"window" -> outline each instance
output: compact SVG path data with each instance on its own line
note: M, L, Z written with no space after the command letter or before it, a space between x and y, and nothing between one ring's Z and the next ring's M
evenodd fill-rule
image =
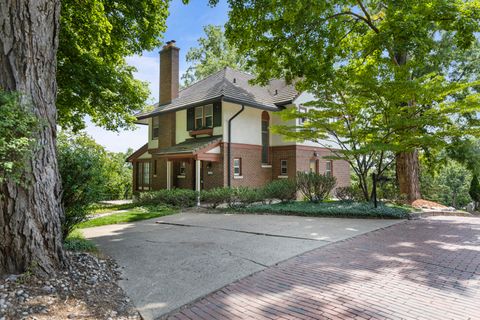
M186 174L186 163L187 162L183 161L180 163L179 174L181 176L185 176Z
M318 164L317 166L318 160L314 159L313 159L311 160L310 161L309 168L309 172L312 173L318 173Z
M234 158L233 161L233 168L234 176L240 176L242 175L242 171L241 164L242 166L241 159L241 158Z
M158 139L159 135L159 117L157 116L152 118L152 139Z
M196 107L195 110L195 129L199 129L203 127L203 107Z
M208 106L204 106L204 115L205 113L204 121L204 125L206 128L210 128L213 127L213 105L206 105Z
M262 147L262 163L264 164L268 164L269 162L269 116L268 112L264 111L263 113L262 111L261 131Z
M150 186L150 162L137 162L136 167L136 176L137 190L148 190Z
M197 107L195 109L195 128L196 130L204 128L212 128L213 126L213 105L209 105Z
M299 112L302 113L307 113L307 109L305 107L301 106L299 106L298 109ZM299 118L299 125L301 125L306 121L306 117L303 117Z
M280 176L281 174L283 176L288 175L288 169L287 160L280 160Z
M328 176L332 176L333 168L333 161L328 161L326 162L326 166L325 175Z

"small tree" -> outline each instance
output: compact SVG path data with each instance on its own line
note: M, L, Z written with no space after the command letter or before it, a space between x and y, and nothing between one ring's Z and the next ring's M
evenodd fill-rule
M474 175L471 182L470 186L469 193L471 197L474 202L474 209L477 210L479 209L480 203L480 184L477 175Z

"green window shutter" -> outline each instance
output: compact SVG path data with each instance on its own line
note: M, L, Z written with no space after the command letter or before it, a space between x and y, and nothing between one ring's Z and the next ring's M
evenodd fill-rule
M187 110L187 131L195 130L194 129L194 120L195 122L194 116L195 116L194 112L195 108L190 108L188 109Z
M222 126L222 114L221 101L217 102L216 101L213 105L213 125L214 127L218 127Z

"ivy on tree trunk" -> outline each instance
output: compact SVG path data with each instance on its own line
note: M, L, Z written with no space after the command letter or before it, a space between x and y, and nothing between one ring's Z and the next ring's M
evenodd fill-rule
M31 156L26 162L21 181L7 177L0 185L0 273L18 273L30 268L41 274L51 274L65 263L61 231L61 221L63 217L63 210L60 202L61 190L55 150L56 128L56 113L55 102L57 86L55 77L56 71L56 54L58 46L60 7L60 0L5 0L0 7L0 71L0 88L5 91L17 91L33 104L33 111L40 121L42 125L36 135L36 147Z

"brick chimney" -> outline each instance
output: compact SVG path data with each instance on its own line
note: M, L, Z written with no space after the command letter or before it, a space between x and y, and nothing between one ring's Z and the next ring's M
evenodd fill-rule
M159 100L160 105L167 104L171 102L174 98L178 97L179 87L179 51L180 49L175 46L175 39L167 42L160 52L160 77Z

